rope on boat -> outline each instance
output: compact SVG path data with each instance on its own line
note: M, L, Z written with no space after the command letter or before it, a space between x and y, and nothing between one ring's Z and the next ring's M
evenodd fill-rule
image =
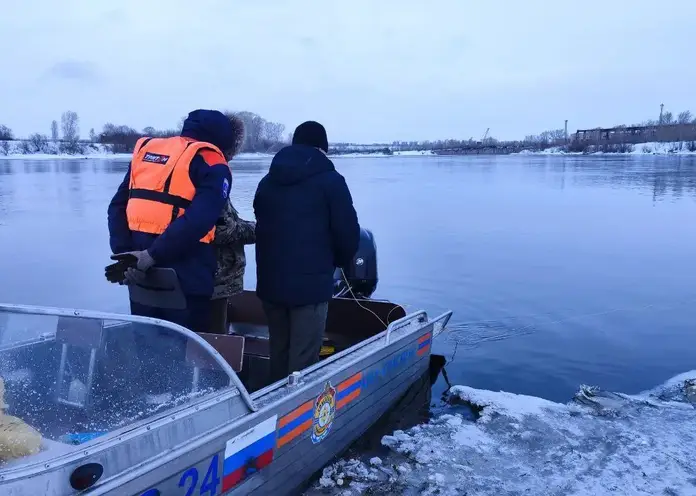
M355 295L353 291L350 283L343 269L339 268L340 271L346 285L348 293L349 293L357 305L361 308L375 316L384 327L386 329L389 324L389 319L393 311L399 308L403 309L405 314L409 314L404 307L398 304L394 304L395 306L391 309L386 318L387 322L385 323L375 312L361 304L359 300Z

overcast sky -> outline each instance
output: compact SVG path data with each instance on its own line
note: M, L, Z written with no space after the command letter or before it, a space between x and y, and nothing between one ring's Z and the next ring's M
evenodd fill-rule
M0 121L22 136L38 131L50 134L50 122L66 110L78 111L82 136L108 121L137 127L173 128L180 117L195 108L250 110L292 128L308 118L325 123L331 141L378 142L398 140L481 137L489 126L494 137L512 139L569 124L569 129L637 122L658 116L660 102L674 112L689 108L696 114L696 1L692 0L559 0L425 0L215 0L123 0L116 2L85 0L6 2L0 8Z

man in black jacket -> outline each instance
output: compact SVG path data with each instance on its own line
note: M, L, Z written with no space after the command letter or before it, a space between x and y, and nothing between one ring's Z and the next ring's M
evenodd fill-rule
M271 379L277 381L318 361L324 333L329 302L333 294L333 274L336 267L348 266L358 249L360 228L350 192L343 176L338 173L326 155L328 144L325 128L317 122L309 121L300 125L294 132L292 145L281 149L273 159L268 174L259 182L254 201L256 224L257 295L262 300L269 324Z

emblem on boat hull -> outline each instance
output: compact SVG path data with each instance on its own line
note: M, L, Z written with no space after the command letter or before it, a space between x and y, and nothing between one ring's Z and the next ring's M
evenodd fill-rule
M331 386L330 382L327 382L323 391L317 398L315 402L313 418L313 426L311 436L312 442L316 444L322 441L329 433L335 416L336 408L336 389Z

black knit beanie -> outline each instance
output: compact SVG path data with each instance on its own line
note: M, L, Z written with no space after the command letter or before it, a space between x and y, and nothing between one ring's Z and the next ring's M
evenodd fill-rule
M318 148L328 153L328 141L325 128L317 122L313 121L306 121L298 126L295 130L293 135L292 144L297 144L310 146Z

